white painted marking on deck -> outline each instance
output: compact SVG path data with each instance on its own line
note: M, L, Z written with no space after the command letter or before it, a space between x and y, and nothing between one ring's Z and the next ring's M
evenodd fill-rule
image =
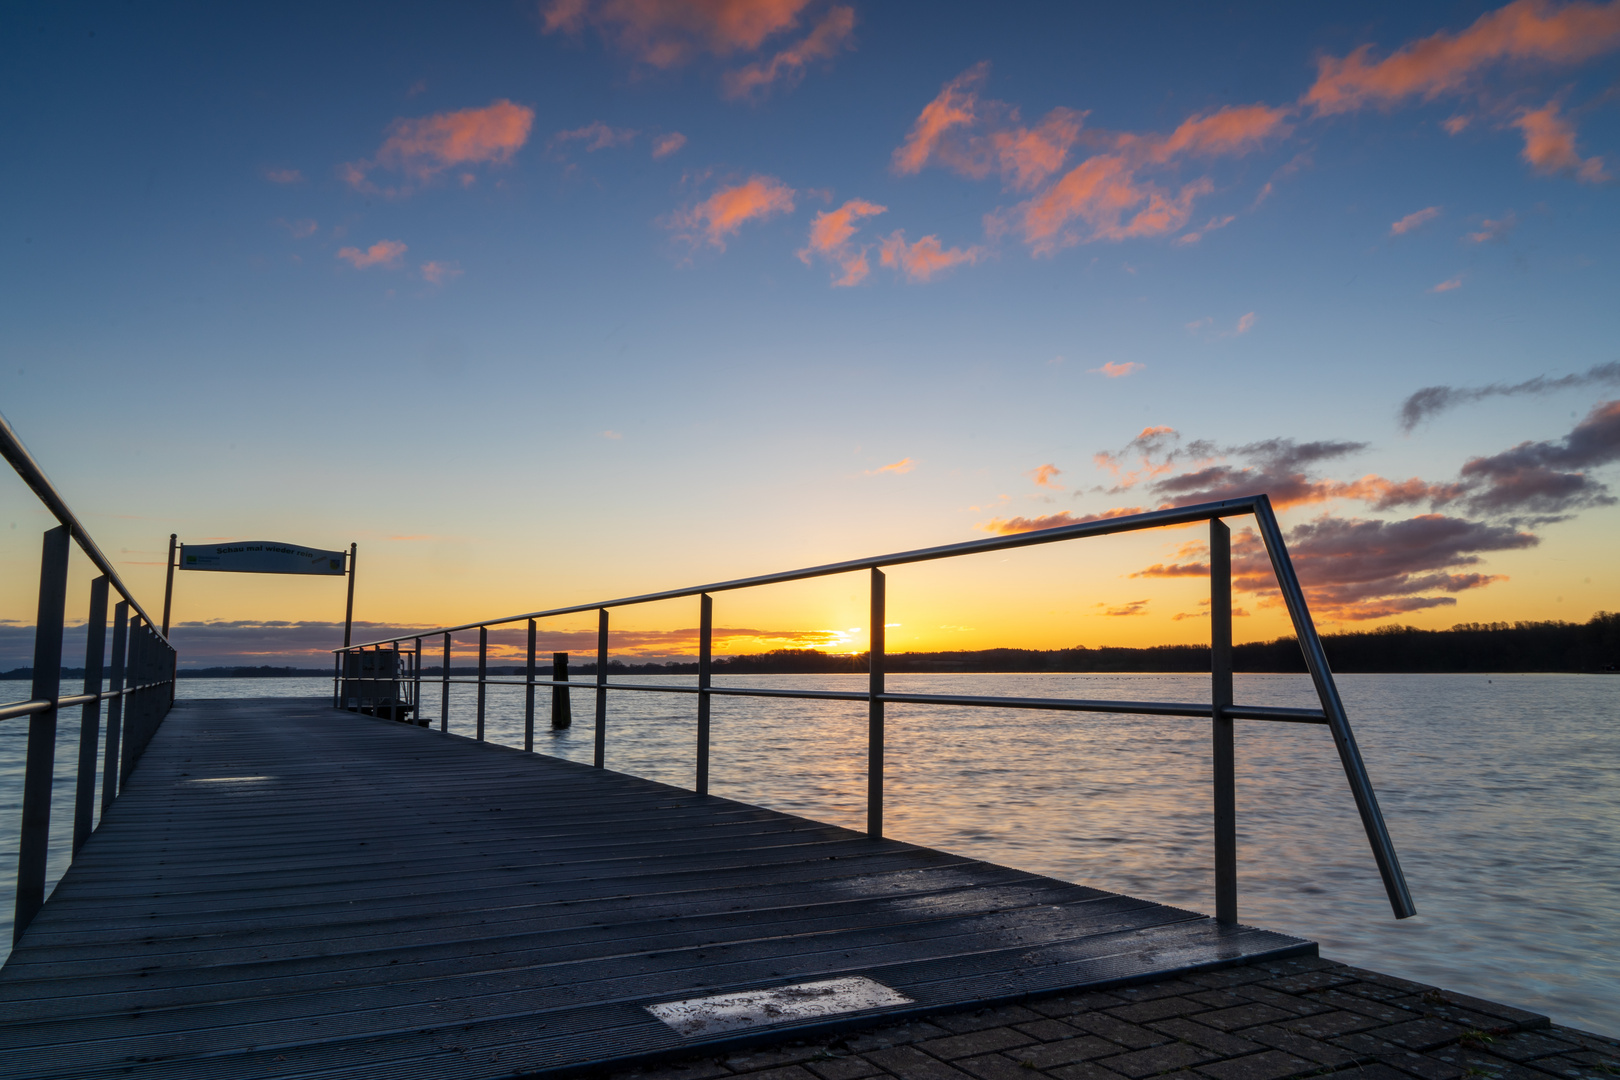
M857 976L650 1005L645 1008L684 1038L912 1003L911 999L870 978Z

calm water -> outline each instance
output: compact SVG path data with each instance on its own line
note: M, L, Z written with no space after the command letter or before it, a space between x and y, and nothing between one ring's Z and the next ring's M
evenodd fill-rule
M1620 680L1600 676L1379 676L1340 676L1340 685L1421 914L1403 922L1393 921L1330 740L1323 727L1238 722L1240 916L1244 921L1314 938L1331 957L1550 1013L1560 1023L1620 1033ZM1197 910L1212 911L1207 722L890 706L885 828L897 838ZM710 786L714 793L856 828L864 827L864 705L718 698L714 703ZM611 698L608 767L683 786L691 785L695 702L690 696L619 693ZM1207 695L1207 678L1192 675L891 675L893 691L1196 701ZM0 867L13 871L24 723L0 723ZM189 680L180 685L184 698L330 694L321 680ZM542 689L537 750L585 762L592 753L592 696L576 693L574 729L552 734ZM1256 704L1316 704L1304 676L1239 675L1238 701ZM522 688L490 688L487 737L521 747ZM76 722L62 723L54 829L65 851L70 826ZM859 675L737 678L727 684L865 689ZM451 730L472 733L472 687L453 687ZM438 687L423 692L436 716Z

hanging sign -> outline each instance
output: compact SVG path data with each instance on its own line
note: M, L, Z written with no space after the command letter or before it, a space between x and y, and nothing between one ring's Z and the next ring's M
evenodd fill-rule
M298 574L341 576L345 573L346 552L324 550L274 542L249 541L224 544L196 545L182 544L178 567L183 570L253 573Z

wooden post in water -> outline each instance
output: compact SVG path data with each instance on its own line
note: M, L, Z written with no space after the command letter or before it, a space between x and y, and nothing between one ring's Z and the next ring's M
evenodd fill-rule
M1233 677L1230 530L1220 518L1210 519L1210 614L1211 618L1213 811L1216 917L1219 923L1237 923L1237 885L1235 807L1235 756L1233 720L1223 712L1234 703Z
M551 715L551 725L554 730L566 729L571 726L571 706L570 691L567 687L553 685L552 690ZM553 682L567 682L569 678L568 671L568 654L564 652L553 653Z

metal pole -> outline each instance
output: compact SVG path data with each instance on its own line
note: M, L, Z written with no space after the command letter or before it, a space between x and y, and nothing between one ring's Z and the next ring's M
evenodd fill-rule
M421 690L421 674L422 638L418 637L414 639L414 650L412 658L412 703L414 710L413 721L419 726L425 725L425 721L422 715Z
M1219 923L1237 923L1237 883L1234 720L1223 713L1234 701L1232 635L1230 530L1219 518L1210 520L1210 611L1211 623L1213 811L1216 918Z
M450 674L452 650L452 637L451 633L444 633L443 638L443 662L441 678L441 719L440 728L441 732L446 732L448 723L448 711L450 696Z
M20 831L13 942L18 942L44 902L49 842L49 829L60 678L70 539L68 526L59 526L44 533L37 612L31 700L50 700L50 708L30 715Z
M162 625L162 632L165 640L169 638L172 592L174 577L177 541L177 534L171 533L169 541Z
M115 605L111 659L108 688L115 696L109 697L101 802L104 815L116 796L120 782L120 747L124 709L125 655L127 644L129 601L121 601Z
M879 696L884 693L885 623L886 619L885 574L875 566L871 571L869 655L869 750L868 773L868 835L876 839L883 835L884 705Z
M106 643L106 622L109 588L109 581L104 575L92 581L87 626L85 667L83 693L97 695L94 700L83 703L81 714L72 851L75 856L93 828L95 811L96 770L100 739L101 694L104 655Z
M133 688L139 685L140 677L141 619L138 615L129 622L126 670L126 686L129 691L125 696L124 736L121 741L121 753L119 767L119 783L121 792L127 782L139 753L139 739L141 719L140 707L141 703L140 695Z
M605 768L605 746L607 719L607 673L609 630L609 611L605 608L599 609L598 650L596 680L594 765L598 768Z
M352 618L354 598L354 586L357 556L357 543L352 542L349 554L346 613L345 618L344 643L346 649L351 643Z
M712 638L712 597L702 593L700 600L700 634L698 668L698 698L696 768L695 791L702 796L708 794L709 778L711 696L707 691L711 684Z
M553 653L551 715L551 724L554 731L571 728L571 690L565 686L556 686L558 682L566 683L569 679L568 668L568 654L565 652Z
M340 691L340 683L342 667L347 657L347 652L335 652L334 657L333 700L334 709L341 708Z
M1416 915L1416 910L1376 798L1330 670L1323 646L1311 619L1305 599L1268 497L1262 495L1257 498L1255 513L1257 523L1337 749L1395 917L1399 919Z
M479 627L479 640L476 721L476 741L485 741L485 713L487 666L487 650L488 632L487 627Z
M524 748L526 752L532 752L534 747L534 711L535 695L537 622L530 618L528 626L526 665Z

